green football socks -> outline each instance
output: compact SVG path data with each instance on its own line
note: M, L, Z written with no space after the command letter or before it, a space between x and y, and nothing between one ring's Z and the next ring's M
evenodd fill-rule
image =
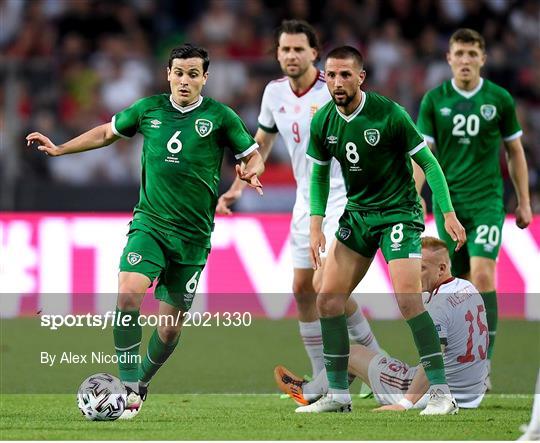
M421 362L425 371L427 377L431 385L447 384L445 373L440 341L432 319L428 312L425 311L419 315L408 320L407 322L412 332L417 349L419 353Z
M344 390L348 390L349 386L348 381L348 371L347 373L349 354L349 341L346 318L345 314L336 317L320 318L322 332L324 360L326 370L330 389Z
M113 334L116 353L119 359L119 372L121 381L126 382L138 382L138 370L140 358L139 351L142 335L142 329L138 321L139 315L139 311L122 311L116 308L116 320L113 329Z
M491 361L495 342L498 320L498 307L497 300L496 291L490 291L481 293L484 303L486 310L486 315L488 324L489 336L489 343L487 357Z
M139 374L139 380L145 384L149 383L151 379L172 353L176 347L179 341L178 337L173 343L167 344L162 342L156 329L155 329L150 339L146 354L141 364Z

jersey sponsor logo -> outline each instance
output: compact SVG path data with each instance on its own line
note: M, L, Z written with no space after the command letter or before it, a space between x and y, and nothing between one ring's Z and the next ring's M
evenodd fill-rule
M450 115L452 111L451 109L447 107L444 107L440 109L440 112L442 116L448 116Z
M352 232L350 228L344 227L340 227L338 231L338 236L343 240L347 240L350 236Z
M337 136L331 135L327 137L327 140L329 144L336 144L338 140Z
M127 260L129 264L133 266L137 264L142 261L142 257L140 254L133 252L129 252L127 256Z
M496 107L493 105L489 104L485 104L480 107L480 112L482 116L485 120L489 121L493 119L496 115Z
M376 129L368 129L364 131L364 137L366 141L369 145L373 146L377 145L380 139L380 132Z
M156 119L152 119L150 123L151 123L151 127L154 128L159 129L162 122Z
M213 123L210 121L206 119L197 119L195 122L195 129L198 134L202 137L207 137L205 136L209 135L213 128Z

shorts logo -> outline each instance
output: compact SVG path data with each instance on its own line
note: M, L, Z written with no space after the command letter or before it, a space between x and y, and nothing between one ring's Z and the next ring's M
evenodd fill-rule
M392 243L391 246L392 252L396 252L400 250L401 248L401 244L399 243Z
M213 126L212 122L206 119L197 119L195 122L195 129L198 134L202 137L207 137L205 136L209 135L212 130Z
M369 145L373 146L377 145L380 139L380 134L378 130L376 129L368 129L364 131L364 137L366 141Z
M142 260L142 256L140 254L132 252L130 252L129 254L128 252L127 259L128 263L133 266L134 265L138 264Z
M184 302L186 303L191 303L195 295L195 293L184 293Z
M338 231L338 236L343 240L347 240L350 236L352 232L351 229L344 227L340 227Z
M485 104L480 107L480 112L484 119L488 121L492 120L496 115L496 107L493 105L489 104Z

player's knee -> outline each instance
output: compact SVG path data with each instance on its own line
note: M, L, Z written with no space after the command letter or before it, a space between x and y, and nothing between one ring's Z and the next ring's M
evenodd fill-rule
M175 342L178 337L180 333L180 329L181 329L179 325L159 325L158 328L158 333L160 338L163 343L168 344Z
M476 269L471 272L471 276L472 282L477 289L481 292L491 291L494 290L495 286L494 282L495 278L494 273L489 269Z
M293 281L292 289L297 302L301 299L304 299L310 297L314 299L314 295L316 293L313 287L312 280L305 278L295 278Z
M340 315L344 313L344 304L343 300L339 297L331 294L320 294L317 298L317 309L321 317L332 317Z
M117 305L120 310L127 311L139 310L142 298L141 294L128 284L121 284L119 288L119 292L117 301Z
M417 316L421 314L425 309L422 302L421 296L414 294L397 294L396 299L398 306L403 317L407 320Z

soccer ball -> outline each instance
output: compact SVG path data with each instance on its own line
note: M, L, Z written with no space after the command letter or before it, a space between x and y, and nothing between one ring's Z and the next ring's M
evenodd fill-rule
M84 417L89 420L94 421L110 421L118 419L124 411L127 399L127 393L125 388L121 381L112 375L105 373L98 373L91 376L84 380L78 390L77 399L78 406Z

